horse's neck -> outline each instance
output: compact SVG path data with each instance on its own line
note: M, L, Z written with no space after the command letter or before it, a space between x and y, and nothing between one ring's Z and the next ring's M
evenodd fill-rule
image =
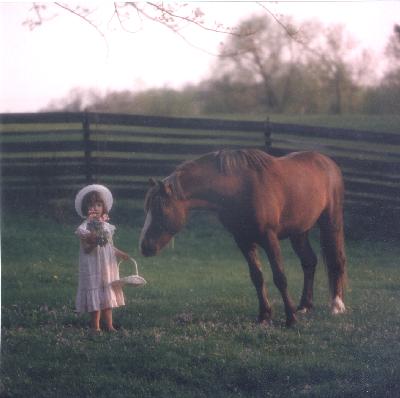
M200 173L189 170L182 174L180 178L182 187L186 198L189 202L189 206L192 208L216 209L219 205L221 193L221 188L220 184L221 180L221 176L214 170L211 167L210 170L206 170Z

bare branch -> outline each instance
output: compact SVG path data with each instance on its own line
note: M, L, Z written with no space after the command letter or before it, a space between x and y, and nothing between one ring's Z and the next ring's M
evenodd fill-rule
M102 37L105 41L107 43L106 37L105 35L100 28L84 15L83 14L79 12L74 10L68 6L61 3L55 2L54 4L63 9L69 12L82 19L96 30Z
M159 11L160 11L169 15L174 19L182 20L195 25L207 31L229 35L240 36L244 36L244 33L237 33L232 30L228 29L211 28L207 26L203 23L196 20L198 16L196 15L192 18L185 16L179 15L167 9L163 6L160 6L156 4L151 2L146 2L150 5ZM247 35L251 35L250 31ZM203 15L202 13L199 15Z
M144 16L148 19L161 25L167 28L182 39L185 43L194 48L207 54L213 56L218 57L221 55L213 53L191 43L185 36L181 34L177 28L176 28L171 24L167 23L163 20L161 20L148 14L147 12L140 8L135 4L129 3L133 6Z
M118 5L115 1L114 4L114 13L112 18L111 19L116 15L119 22L120 27L125 31L132 34L135 34L143 30L143 21L139 12L136 7L135 7L137 14L137 16L140 21L140 26L138 30L133 31L125 27L125 21L122 20L119 9Z
M56 15L54 15L50 17L44 18L42 14L42 11L46 9L46 5L39 4L34 2L30 11L33 11L35 15L35 19L29 19L23 22L23 25L28 27L30 30L34 30L36 27L40 26L45 22L49 21L56 17Z
M209 55L216 57L223 57L235 55L219 52L215 53L193 43L181 32L184 27L183 24L191 25L208 32L240 37L252 36L255 32L251 31L235 31L234 29L223 27L223 24L215 24L215 27L207 26L203 19L204 14L199 8L191 9L191 14L181 12L183 7L188 5L181 3L179 6L161 2L126 2L122 3L114 2L112 14L108 23L110 25L115 17L119 26L123 31L134 34L143 30L143 24L145 19L163 26L170 30L190 46ZM109 52L109 47L105 32L100 28L101 22L89 17L91 10L67 3L54 2L53 5L64 10L81 19L95 29L98 34L102 37L107 47L107 52ZM24 22L31 30L45 22L41 12L50 8L49 4L34 3L32 10L35 12L36 18L28 20ZM138 29L129 27L127 23L136 19L141 22ZM129 10L134 10L136 14L136 18Z
M147 19L151 21L161 25L165 27L171 31L179 37L188 45L193 48L206 54L215 57L230 57L237 54L230 53L225 54L219 53L214 53L194 44L185 37L180 31L180 30L175 23L172 23L164 18L150 15L144 8L140 8L138 3L129 2L131 3L125 3L130 5L136 9L138 13L142 15ZM181 16L177 16L171 12L168 11L164 8L160 7L153 3L145 3L157 8L156 9L161 12L164 12L172 18L171 21L174 22L174 18L178 18L187 22L195 24L197 26L199 26L206 30L217 33L222 33L226 34L226 32L220 31L216 29L207 28L203 25L190 19L190 18ZM235 36L242 36L239 34L232 34Z
M292 26L288 26L281 22L276 15L263 4L261 2L257 2L257 4L265 10L278 24L282 27L289 37L291 37L293 40L298 41L298 38L296 37L298 33L298 31L295 31Z
M326 55L319 51L311 47L299 37L299 30L294 30L293 26L289 26L284 23L267 7L261 2L257 2L258 5L263 8L286 33L292 40L303 47L307 51L316 56L323 62L327 64L330 64L329 60L327 60Z

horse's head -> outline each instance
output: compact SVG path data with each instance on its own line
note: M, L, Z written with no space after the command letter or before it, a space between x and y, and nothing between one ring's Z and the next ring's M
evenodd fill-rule
M140 237L140 247L141 253L145 256L152 256L157 254L185 224L187 216L187 209L184 201L178 198L173 189L171 183L164 181L156 181L150 178L150 188L147 193L145 199L145 212L146 216Z

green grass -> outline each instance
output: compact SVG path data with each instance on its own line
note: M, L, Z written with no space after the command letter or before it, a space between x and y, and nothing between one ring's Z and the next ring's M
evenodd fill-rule
M77 243L74 233L75 223L58 223L50 218L40 218L33 213L21 215L4 214L2 231L2 397L302 397L398 397L400 377L398 364L400 327L400 292L399 245L385 242L347 241L349 263L350 286L346 299L349 311L342 316L332 317L329 313L326 275L323 266L318 267L315 294L315 312L302 318L296 327L289 329L285 327L282 301L271 281L271 273L264 259L267 283L274 309L274 325L270 329L256 325L257 302L244 261L228 234L207 214L195 215L185 229L175 238L175 248L168 247L159 256L145 259L138 254L137 244L142 215L128 216L125 209L115 208L114 220L129 219L129 224L118 225L116 245L130 252L139 262L140 272L149 282L144 288L126 289L127 306L113 311L119 333L91 337L87 330L88 318L75 314L73 305L77 282ZM285 242L283 248L290 289L293 297L298 298L301 290L302 276L298 262Z

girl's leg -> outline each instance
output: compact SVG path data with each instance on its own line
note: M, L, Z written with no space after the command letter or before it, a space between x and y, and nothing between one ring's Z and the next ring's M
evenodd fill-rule
M100 311L94 311L90 313L91 319L90 326L93 331L100 331Z
M116 331L116 330L113 325L112 313L112 309L110 308L108 308L101 311L102 317L105 323L106 327L108 331Z

